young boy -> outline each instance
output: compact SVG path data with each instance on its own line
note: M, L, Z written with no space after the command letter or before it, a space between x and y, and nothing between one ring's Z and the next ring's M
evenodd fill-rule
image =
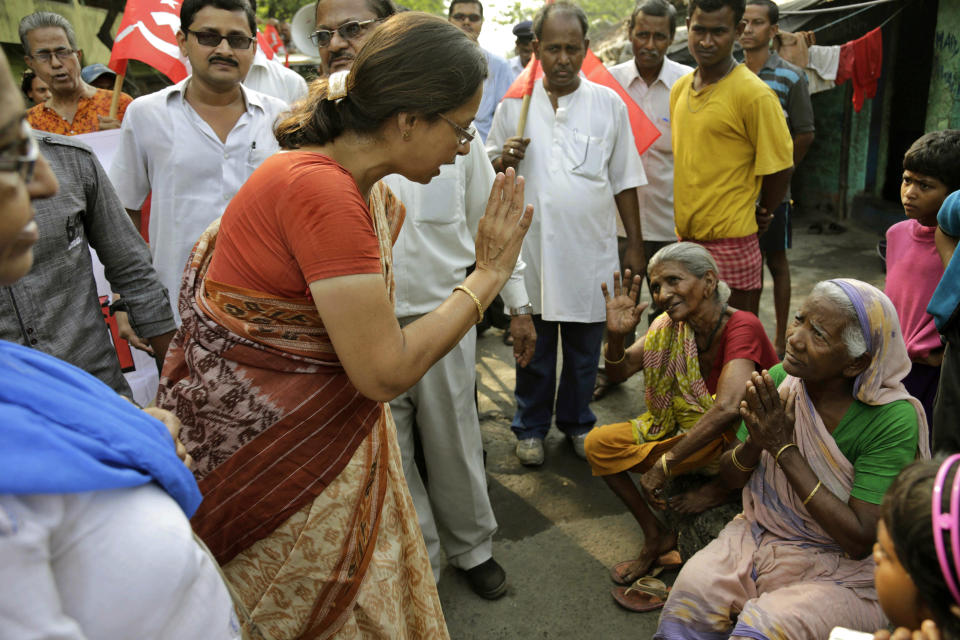
M960 188L960 129L927 133L914 142L904 156L901 201L908 219L887 229L887 274L885 291L897 310L908 353L913 363L911 370L903 382L909 392L923 404L930 425L944 351L933 317L927 313L927 306L944 272L935 243L938 211L947 195Z

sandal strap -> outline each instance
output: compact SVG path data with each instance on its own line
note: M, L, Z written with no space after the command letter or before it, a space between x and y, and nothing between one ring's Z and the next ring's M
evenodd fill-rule
M628 595L632 592L640 593L653 596L665 600L669 593L665 583L656 578L650 576L646 576L637 580L629 587L625 588L624 595Z

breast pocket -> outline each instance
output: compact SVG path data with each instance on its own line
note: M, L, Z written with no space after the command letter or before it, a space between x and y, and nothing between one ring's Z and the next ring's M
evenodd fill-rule
M606 146L602 138L589 136L575 130L566 132L564 143L565 166L575 175L596 180L603 180L605 172Z
M420 188L415 209L411 212L411 207L407 207L407 216L412 217L415 223L440 224L450 224L458 221L463 216L462 209L462 186L458 179L455 165L443 165L440 175L432 179L428 185Z

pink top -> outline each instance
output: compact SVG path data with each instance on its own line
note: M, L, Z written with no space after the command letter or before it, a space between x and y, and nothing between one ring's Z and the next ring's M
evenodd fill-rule
M886 232L887 244L886 258L887 270L885 292L898 312L902 332L911 361L926 357L932 350L940 348L942 344L932 316L925 311L944 272L943 267L935 246L935 227L926 227L914 220L909 219L891 226Z

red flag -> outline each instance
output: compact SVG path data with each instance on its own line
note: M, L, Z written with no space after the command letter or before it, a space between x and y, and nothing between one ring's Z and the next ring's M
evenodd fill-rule
M642 154L660 136L660 132L641 109L606 68L595 54L588 49L581 67L582 74L590 81L607 87L613 90L621 97L627 108L630 123L638 153ZM515 80L504 95L504 99L516 99L532 94L535 83L543 76L542 66L534 55L525 69Z
M272 51L277 54L285 53L285 48L281 37L275 25L271 24L267 24L264 28L263 32L266 37L268 45ZM272 58L271 54L268 55Z
M153 67L165 75L173 82L178 82L188 76L185 58L181 57L176 40L176 34L180 26L179 12L181 0L128 0L111 55L109 67L118 74L125 74L128 59L139 60Z
M268 37L263 33L258 30L256 35L258 46L264 53L268 59L272 59L276 53L271 46Z

